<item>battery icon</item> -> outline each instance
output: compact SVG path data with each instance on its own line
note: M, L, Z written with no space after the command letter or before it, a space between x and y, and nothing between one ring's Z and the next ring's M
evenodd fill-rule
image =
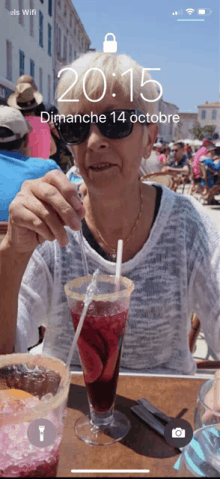
M198 15L210 15L212 12L210 8L206 8L202 9L198 9Z

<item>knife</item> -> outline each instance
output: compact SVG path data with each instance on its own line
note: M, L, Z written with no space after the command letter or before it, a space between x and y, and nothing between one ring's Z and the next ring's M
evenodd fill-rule
M158 419L141 404L130 407L132 411L132 412L141 419L144 423L148 425L162 436L166 440L164 436L165 427L159 419ZM179 450L181 453L183 448L175 446L175 448Z
M149 412L161 419L167 423L171 421L173 418L168 416L161 411L152 404L146 399L144 398L142 398L137 401L137 402L147 409Z
M155 430L161 435L164 437L164 434L165 426L147 410L140 404L138 405L132 406L131 409L134 413L136 415Z

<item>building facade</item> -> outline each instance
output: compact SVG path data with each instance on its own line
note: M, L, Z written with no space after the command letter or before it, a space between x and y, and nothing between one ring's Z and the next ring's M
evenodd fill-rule
M161 141L168 143L175 139L176 137L176 133L178 125L178 123L174 123L173 121L168 122L167 120L165 123L159 122L158 124L159 128L158 137ZM158 112L160 111L162 114L167 116L168 119L168 115L178 115L179 113L179 109L175 104L165 101L164 101L162 97L157 104Z
M58 80L57 75L60 69L69 64L81 54L89 50L91 42L79 17L71 1L72 0L0 0L0 7L0 104L6 104L7 97L14 91L18 77L24 74L30 74L34 79L39 91L43 94L44 103L47 108L54 103L54 96L55 90Z
M207 125L215 125L216 129L214 131L220 135L220 102L216 102L208 103L210 102L205 102L205 104L200 105L196 108L198 108L198 122L200 123L201 127L203 127Z
M58 81L58 72L77 58L82 54L88 52L91 42L87 34L83 24L72 3L71 0L56 0L55 5L54 30L55 30L54 53L54 94Z
M3 96L4 89L6 89L6 95L1 102L4 103L9 93L14 90L18 77L24 74L30 74L34 79L39 90L43 95L45 104L49 104L52 102L53 84L53 54L54 32L54 15L53 0L2 0L0 3L0 41L1 45L0 54L0 90Z
M192 129L194 125L197 120L197 113L185 112L179 112L180 121L178 127L177 126L176 138L177 140L184 139L189 139L194 140L194 136L191 132Z

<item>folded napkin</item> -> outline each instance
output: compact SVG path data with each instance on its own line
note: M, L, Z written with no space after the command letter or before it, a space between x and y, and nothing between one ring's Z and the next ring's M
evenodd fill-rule
M211 452L215 457L220 456L220 431L215 429L214 427L209 428L204 428L200 433L202 436L202 446L195 436L188 445L184 449L182 454L184 454L185 460L190 469L196 474L203 477L219 477L220 475L219 471L210 464L205 456L204 449L209 449L210 454L211 456ZM176 462L174 466L174 470L179 470L181 455ZM214 454L213 448L215 448L215 452Z

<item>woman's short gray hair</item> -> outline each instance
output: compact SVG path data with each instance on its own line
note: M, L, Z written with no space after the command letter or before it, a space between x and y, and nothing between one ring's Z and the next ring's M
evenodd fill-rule
M121 96L130 99L130 95L131 81L129 73L121 75L132 67L133 73L133 102L136 108L151 115L156 113L156 102L150 102L143 100L140 94L142 93L144 97L151 100L158 97L158 92L154 82L147 83L141 88L142 73L143 68L135 61L130 57L124 54L116 55L116 54L100 52L87 52L65 68L68 68L61 76L56 93L56 101L63 95L65 99L78 99L79 102L64 101L57 102L60 113L65 115L78 113L80 110L79 106L82 101L85 102L85 96L83 90L83 79L86 73L90 69L98 68L104 73L107 83L107 92L111 95L117 90L117 97ZM100 98L103 91L103 77L101 73L96 70L92 70L87 76L86 81L86 92L89 98L94 99ZM151 80L150 74L145 70L144 81ZM98 102L90 102L93 107L93 111ZM75 70L78 76L77 78L71 69Z

